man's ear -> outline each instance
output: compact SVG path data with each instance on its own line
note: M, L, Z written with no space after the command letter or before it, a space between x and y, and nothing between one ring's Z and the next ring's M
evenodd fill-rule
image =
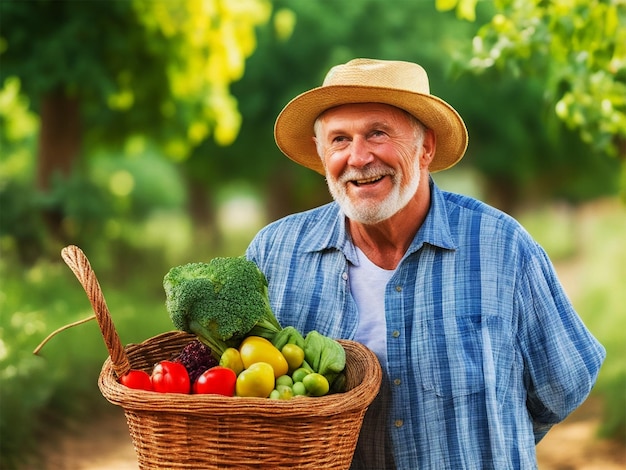
M436 148L436 135L432 129L426 129L422 146L422 152L420 158L420 168L428 168L434 157Z

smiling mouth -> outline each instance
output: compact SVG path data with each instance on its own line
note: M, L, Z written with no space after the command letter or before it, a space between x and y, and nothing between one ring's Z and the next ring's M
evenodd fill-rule
M371 178L356 180L352 180L351 183L356 186L361 186L366 185L373 184L383 179L384 176L385 175Z

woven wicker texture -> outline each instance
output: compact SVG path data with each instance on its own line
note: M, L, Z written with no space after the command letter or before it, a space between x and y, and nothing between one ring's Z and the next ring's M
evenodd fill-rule
M156 393L130 389L118 383L117 378L131 368L151 371L155 363L174 357L194 336L179 331L165 333L123 348L116 332L98 282L87 259L80 249L74 246L63 249L63 257L83 286L95 311L110 357L105 361L97 383L104 397L124 410L140 469L170 469L253 468L346 469L350 466L365 412L378 393L382 377L381 369L375 354L358 342L339 340L346 352L347 392L313 398L301 397L283 401L260 398L226 397L214 395L192 395Z

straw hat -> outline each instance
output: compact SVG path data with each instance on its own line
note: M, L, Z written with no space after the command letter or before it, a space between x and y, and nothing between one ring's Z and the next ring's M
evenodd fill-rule
M452 167L462 158L467 147L468 139L467 130L461 117L449 104L437 97L430 94L428 78L424 69L419 65L407 62L366 59L356 59L334 67L326 75L322 86L303 93L289 102L280 113L275 123L274 134L277 145L285 155L296 162L321 174L325 173L323 166L312 139L314 123L317 117L327 109L344 104L373 102L393 105L410 113L436 134L436 152L430 167L431 172L443 170Z

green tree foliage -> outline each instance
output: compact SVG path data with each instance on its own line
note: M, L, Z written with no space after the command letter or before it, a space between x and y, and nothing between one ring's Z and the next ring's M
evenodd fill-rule
M433 91L443 96L456 95L455 84L445 78L449 64L441 60L442 55L452 54L458 41L470 35L475 25L462 24L438 14L431 2L400 1L391 8L386 0L333 1L295 2L287 0L273 0L274 10L271 21L258 29L258 47L248 61L245 76L231 87L244 118L240 134L231 147L222 148L207 140L187 162L190 174L212 186L227 178L241 178L256 184L259 192L268 196L270 219L292 212L330 200L324 179L285 158L276 147L273 137L273 124L282 107L297 94L321 84L327 70L332 66L359 56L418 61L429 70Z
M473 166L484 172L497 204L508 209L533 192L537 198L558 194L579 201L613 185L614 167L602 159L586 159L589 150L568 128L548 118L555 113L546 101L545 65L537 59L521 65L536 72L527 76L503 75L492 66L476 79L467 75L453 80L453 59L467 59L471 38L478 37L480 25L494 16L494 3L463 1L465 17L477 14L476 22L458 22L453 15L438 15L434 2L397 1L391 9L385 0L295 2L286 0L275 0L272 5L274 12L269 23L270 7L265 1L95 2L53 2L40 0L29 2L6 1L1 3L3 28L1 77L19 77L21 90L40 117L42 129L39 146L39 168L50 194L45 206L50 214L64 214L66 203L58 199L68 192L54 187L53 171L60 169L69 174L77 159L94 155L93 149L104 146L118 148L125 142L154 142L162 152L179 162L188 178L192 213L207 226L214 226L214 192L223 185L239 178L254 183L261 193L269 194L271 218L329 200L323 178L286 160L274 146L272 127L277 113L295 94L320 84L327 69L337 63L361 56L418 61L429 70L432 91L455 105L470 127L470 149L462 165ZM62 108L55 99L60 89L66 105ZM66 127L73 128L75 133L60 139ZM44 103L57 103L50 113ZM254 51L246 62L246 74L242 77L244 60ZM69 117L79 110L81 114L72 122ZM598 175L599 185L588 175Z
M620 0L562 0L546 2L538 0L494 0L486 9L489 18L478 31L472 42L471 59L467 61L469 69L479 74L491 69L529 80L540 79L544 92L543 100L550 106L551 112L575 132L596 154L617 156L626 164L626 4ZM455 9L459 17L471 21L475 20L477 0L437 0L437 7L442 10Z
M0 162L0 228L0 237L10 232L16 237L23 241L17 248L20 252L21 259L30 261L37 256L40 243L41 224L37 216L37 206L32 196L32 192L24 191L28 183L28 177L33 171L33 160L30 156L30 150L33 145L34 136L39 126L39 121L36 114L28 109L30 104L24 95L20 93L20 83L16 77L6 80L4 88L0 90L0 147L2 155ZM12 204L6 204L5 199L11 198Z
M3 27L0 37L0 87L18 86L39 118L36 173L36 187L45 194L46 202L41 207L49 232L61 239L67 238L68 199L58 195L67 191L61 187L78 171L78 179L86 179L83 160L103 147L121 153L125 143L139 138L156 143L164 154L175 160L186 159L193 148L210 137L222 146L231 143L239 131L241 120L237 104L230 93L230 84L242 77L245 60L256 48L255 27L268 19L272 5L266 0L242 0L235 2L216 0L184 0L173 2L155 2L147 0L82 2L41 0L25 1L8 0L0 3L0 15Z
M214 186L228 178L241 178L257 184L262 194L268 195L271 219L329 200L324 181L317 175L285 159L276 148L273 139L273 124L282 107L297 94L320 84L328 67L360 56L417 61L428 70L432 92L453 104L465 118L470 132L470 149L461 166L473 167L484 173L494 204L511 211L531 195L536 199L557 195L578 201L614 188L615 166L603 159L589 159L587 146L581 144L577 136L558 121L549 119L549 110L544 99L545 90L541 76L528 80L513 76L503 76L491 71L479 77L469 74L454 74L457 61L467 60L472 39L492 12L481 11L477 22L459 21L451 14L438 13L433 2L398 1L392 9L386 0L360 0L356 2L340 2L325 0L302 2L275 0L272 20L258 29L258 48L248 61L245 76L232 87L244 118L240 134L231 147L221 148L211 141L205 141L187 162L189 173L203 186Z
M55 90L80 100L85 132L100 145L111 140L118 142L138 133L165 143L170 155L183 158L192 147L211 133L220 144L229 144L238 133L240 117L228 86L243 75L245 60L256 47L254 27L267 20L271 7L265 0L243 0L238 2L185 0L174 2L156 2L141 0L129 2L82 2L41 0L24 2L2 1L3 45L1 77L3 84L7 77L19 77L24 93L31 98L34 109L40 110L40 98Z

